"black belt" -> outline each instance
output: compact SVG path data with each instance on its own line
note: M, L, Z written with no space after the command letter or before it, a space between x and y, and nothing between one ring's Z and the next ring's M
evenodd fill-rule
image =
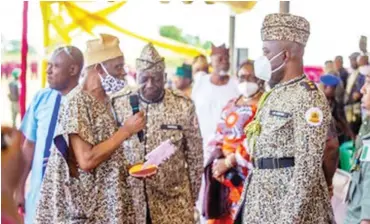
M264 158L258 159L254 161L254 166L258 169L275 169L293 167L295 164L294 157L286 157L282 158Z

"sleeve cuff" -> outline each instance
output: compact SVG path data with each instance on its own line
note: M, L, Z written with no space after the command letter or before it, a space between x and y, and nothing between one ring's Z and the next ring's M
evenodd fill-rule
M20 128L20 130L27 140L34 142L36 142L36 136L32 133L33 131L28 129L27 127L23 127L23 124Z
M362 205L361 208L361 220L370 220L370 204L366 205Z

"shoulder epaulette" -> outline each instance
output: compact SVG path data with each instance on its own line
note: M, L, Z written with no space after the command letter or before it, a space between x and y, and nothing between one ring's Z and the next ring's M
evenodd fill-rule
M309 81L309 80L307 81L303 81L299 84L302 86L307 90L310 91L317 90L318 88L314 82L313 81Z

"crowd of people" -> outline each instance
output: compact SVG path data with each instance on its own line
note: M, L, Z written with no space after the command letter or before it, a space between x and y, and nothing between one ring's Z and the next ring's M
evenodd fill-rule
M13 74L14 69L18 69L22 66L21 65L20 63L11 62L1 63L1 78L4 79L8 79L12 77L12 72ZM38 69L38 63L36 62L32 62L29 64L31 76L31 79L37 79Z
M333 176L337 168L339 143L354 139L356 148L351 184L347 198L348 208L345 223L370 224L370 119L370 69L368 57L357 53L350 56L352 70L348 73L343 67L343 58L335 57L335 66L328 60L326 74L320 77L320 83L313 83L304 73L303 55L310 33L310 24L305 18L289 14L270 14L265 17L261 30L263 45L263 55L255 60L247 60L240 65L235 75L229 73L230 66L229 49L224 45L211 47L210 67L205 56L197 56L191 65L184 64L177 68L173 89L166 88L167 79L165 61L150 42L145 46L136 61L136 85L128 85L124 54L119 47L119 38L103 33L98 39L87 41L85 54L73 46L60 47L53 52L48 64L47 71L49 87L39 91L35 96L23 119L19 132L2 126L2 197L8 204L1 217L3 223L22 223L17 211L24 215L24 223L143 223L148 224L205 223L210 224L253 223L335 223L330 199L333 195ZM25 197L26 181L30 172L30 183ZM20 131L25 138L20 148Z

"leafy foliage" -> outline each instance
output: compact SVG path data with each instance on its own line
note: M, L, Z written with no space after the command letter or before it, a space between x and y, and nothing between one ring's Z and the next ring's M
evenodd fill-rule
M209 41L202 41L199 36L195 36L183 33L182 29L172 25L168 25L166 26L161 26L159 30L160 35L167 38L183 43L191 45L196 47L205 49L207 50L211 48L211 42Z

